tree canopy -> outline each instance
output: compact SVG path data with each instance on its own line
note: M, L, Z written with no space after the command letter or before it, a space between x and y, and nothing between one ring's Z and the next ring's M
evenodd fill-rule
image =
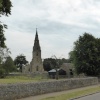
M7 16L11 14L11 10L12 4L10 0L0 0L0 17L3 15ZM4 47L2 48L6 47L5 42L6 39L4 35L4 28L7 28L7 25L3 24L0 20L0 47Z
M44 70L48 71L55 68L57 66L57 62L59 62L59 65L62 65L64 63L69 63L71 61L69 59L61 58L63 59L58 59L50 58L46 58L46 60L45 58L43 62Z
M15 58L14 63L17 67L18 68L19 68L22 73L22 66L24 66L29 62L25 59L27 58L22 54L19 55Z
M7 56L5 60L5 61L2 62L2 64L0 64L0 78L3 78L11 72L16 71L16 68L12 59L10 56Z
M100 39L96 38L90 34L86 33L84 33L82 37L81 35L78 40L74 43L74 47L73 51L70 52L70 58L71 60L74 64L76 71L78 74L83 73L85 73L87 75L99 75L100 73L100 65L99 67L100 63Z
M0 0L0 15L4 15L9 16L7 15L11 14L11 10L12 4L10 0Z
M44 70L47 71L48 71L54 68L55 68L56 64L56 60L52 58L46 58L46 60L45 58L43 62Z
M6 61L2 64L4 71L5 69L6 74L8 74L10 72L16 71L16 66L15 68L14 62L10 56L8 57L7 57Z

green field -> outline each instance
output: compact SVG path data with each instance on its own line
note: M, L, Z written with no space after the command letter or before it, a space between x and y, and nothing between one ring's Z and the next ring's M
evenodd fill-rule
M96 86L98 87L88 88L90 89L78 90L70 93L59 95L60 96L49 97L41 100L67 100L78 97L86 95L97 92L100 92L100 86Z
M49 79L44 79L40 76L34 77L35 78L23 76L8 76L8 77L1 79L0 80L0 84L4 84L17 83L21 83L34 82L43 81L47 81Z

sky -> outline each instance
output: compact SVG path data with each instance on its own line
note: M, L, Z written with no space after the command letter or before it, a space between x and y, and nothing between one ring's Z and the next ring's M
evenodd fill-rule
M1 18L2 22L8 25L8 29L6 31L5 29L6 44L10 50L11 52L11 56L14 60L17 55L24 54L29 62L32 60L32 54L35 36L36 32L36 27L38 30L39 39L42 53L42 59L49 58L53 56L54 55L58 58L68 58L69 56L69 52L73 50L74 44L75 41L86 32L90 34L91 34L97 38L100 38L100 0L11 0L13 5L11 13L13 13L8 17L2 16Z

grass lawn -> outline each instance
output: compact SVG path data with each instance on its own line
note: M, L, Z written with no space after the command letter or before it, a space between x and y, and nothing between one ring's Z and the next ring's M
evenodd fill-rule
M100 93L100 86L96 86L98 87L88 88L90 89L79 90L69 93L60 95L58 96L50 97L43 99L40 100L67 100L81 96L83 96L89 94L94 93L99 91Z
M34 78L23 76L8 76L8 77L0 79L0 84L6 84L15 83L19 83L32 82L45 81L49 80L48 79L44 79L40 76L34 77Z

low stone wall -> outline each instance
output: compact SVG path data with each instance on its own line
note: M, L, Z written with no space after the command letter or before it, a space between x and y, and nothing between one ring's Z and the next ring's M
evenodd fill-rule
M32 83L26 83L10 84L0 85L0 100L13 100L24 97L32 96L41 94L53 92L67 90L76 88L88 86L96 84L98 84L98 78L88 77L90 78L75 78L63 80L56 80L44 82Z

